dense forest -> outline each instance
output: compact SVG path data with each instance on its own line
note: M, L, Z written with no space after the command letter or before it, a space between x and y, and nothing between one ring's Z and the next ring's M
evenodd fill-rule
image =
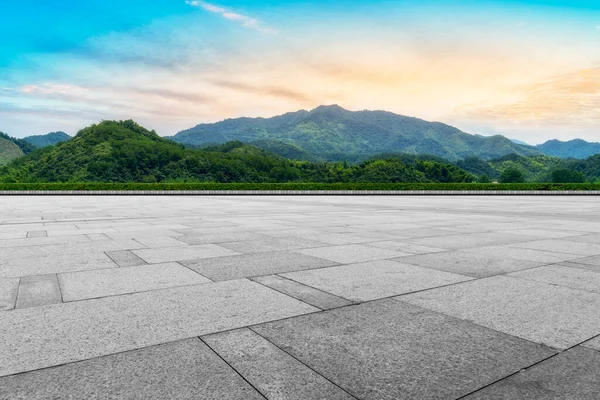
M279 183L283 182L348 183L487 183L550 182L563 183L600 182L600 155L594 155L584 160L559 158L538 154L527 156L511 154L491 159L470 156L457 160L449 160L437 155L386 153L354 159L340 152L338 162L324 161L297 146L271 139L250 143L236 141L193 148L162 137L130 120L126 121L105 121L81 130L75 137L44 148L38 148L27 142L4 135L0 139L14 159L0 169L0 183L92 182L189 183L215 182L220 183ZM53 135L44 141L67 139L64 134Z
M0 182L8 183L47 182L267 182L468 182L476 180L475 176L454 165L428 160L417 160L410 165L397 158L367 160L358 164L322 162L294 161L238 141L197 150L186 148L182 145L163 138L131 121L105 121L82 130L72 139L47 148L38 149L0 169Z

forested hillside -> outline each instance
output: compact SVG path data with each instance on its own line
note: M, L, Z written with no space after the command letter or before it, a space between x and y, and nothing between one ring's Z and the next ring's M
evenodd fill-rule
M26 156L15 160L7 166L0 168L0 182L227 182L470 182L476 177L455 166L431 161L408 164L399 159L382 159L370 160L354 165L343 163L293 161L240 142L231 142L198 150L186 148L182 145L160 137L153 131L148 130L130 121L106 121L83 129L72 139L47 148L39 149Z
M412 154L430 154L443 157L450 160L456 160L471 156L489 159L509 154L530 155L540 154L536 149L529 146L521 146L502 136L487 137L468 134L446 124L427 121L383 111L362 111L354 112L335 106L321 106L311 111L302 110L271 118L245 118L231 119L212 124L200 124L195 127L178 133L172 139L177 142L195 146L232 141L241 141L247 143L256 143L280 154L287 156L291 155L300 159L320 159L330 161L341 161L345 160L360 161L383 152L392 152ZM294 148L292 154L290 146Z

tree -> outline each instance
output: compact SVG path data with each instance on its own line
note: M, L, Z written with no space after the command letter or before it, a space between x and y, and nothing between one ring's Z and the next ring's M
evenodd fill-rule
M484 174L479 177L477 182L480 183L491 183L491 181L487 175L485 174Z
M500 177L500 183L521 183L525 182L525 178L523 173L520 169L513 167L509 167L503 171Z
M585 175L582 173L574 170L566 169L555 169L552 173L552 181L555 183L583 183L585 180Z

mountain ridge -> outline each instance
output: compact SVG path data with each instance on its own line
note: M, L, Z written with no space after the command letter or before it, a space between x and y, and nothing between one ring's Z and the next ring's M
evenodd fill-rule
M513 153L526 156L540 154L537 149L519 145L500 135L490 137L468 134L455 127L439 122L431 122L382 110L349 111L337 105L318 106L310 111L300 110L269 118L235 118L209 124L200 124L176 134L169 139L183 144L199 146L237 140L248 143L267 140L277 140L289 145L293 145L308 153L328 161L339 161L333 154L358 154L366 157L384 152L400 152L410 154L430 154L453 160L474 156L490 159Z

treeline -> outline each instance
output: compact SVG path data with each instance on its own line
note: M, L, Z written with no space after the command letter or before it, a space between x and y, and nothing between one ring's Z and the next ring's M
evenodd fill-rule
M182 145L160 137L153 131L148 130L130 121L105 121L82 130L72 139L54 146L36 150L0 169L0 182L10 183L77 182L129 182L152 183L167 182L266 183L289 182L353 183L394 183L405 182L420 183L439 182L450 183L473 182L477 177L455 166L430 160L418 160L413 163L406 163L399 158L371 159L359 164L295 161L267 152L257 147L238 142L232 142L198 150L186 148Z

